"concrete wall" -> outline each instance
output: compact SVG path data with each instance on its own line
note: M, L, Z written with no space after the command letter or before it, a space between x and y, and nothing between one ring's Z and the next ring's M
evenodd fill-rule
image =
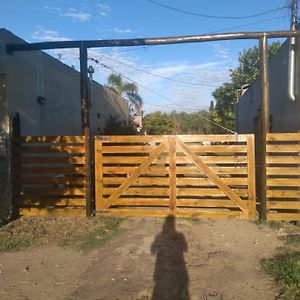
M6 54L6 43L23 43L25 42L5 29L0 29L0 73L6 74L7 82L7 95L9 111L10 116L14 116L16 112L20 114L21 131L21 135L74 135L81 134L80 78L79 72L41 51L17 52L12 55ZM91 84L92 96L91 100L92 104L90 117L92 132L96 134L103 128L106 119L109 115L120 116L120 120L128 120L128 108L127 101L117 95L112 91L93 81ZM39 104L36 99L40 96L46 99L44 105Z
M288 55L289 45L287 40L281 47L276 55L273 56L269 61L270 99L270 123L272 132L298 132L300 129L300 86L299 82L300 70L300 51L297 51L296 60L296 101L293 102L288 99ZM237 126L236 131L240 133L251 133L255 132L255 126L259 125L254 123L257 122L260 115L260 103L261 99L260 92L260 83L258 78L250 87L240 99L236 107L236 122ZM298 50L300 50L299 45Z

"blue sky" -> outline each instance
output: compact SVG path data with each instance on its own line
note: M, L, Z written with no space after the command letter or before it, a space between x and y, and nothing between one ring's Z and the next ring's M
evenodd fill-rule
M101 1L83 0L10 0L2 3L0 14L0 26L5 28L29 42L87 39L108 39L186 35L220 32L253 31L263 31L289 29L289 8L277 9L288 6L289 0L253 0L249 1L233 0L212 0L208 1L194 0L154 0L162 4L197 14L220 16L239 17L252 15L271 10L277 10L261 16L242 19L229 19L207 18L184 14L158 5L148 0L105 0ZM192 44L127 48L90 49L89 57L99 60L102 65L89 61L95 68L94 78L104 85L108 75L113 71L121 74L138 83L140 93L144 100L144 109L146 113L158 110L169 111L173 109L191 111L207 108L212 98L211 93L216 87L229 80L229 69L237 66L237 59L240 52L256 44L256 41L224 41L218 42ZM51 55L58 57L65 63L78 66L78 52L74 50L58 50L50 51ZM159 77L137 70L136 68L159 75ZM160 77L168 77L174 80L164 79ZM184 81L192 84L183 83L179 81Z

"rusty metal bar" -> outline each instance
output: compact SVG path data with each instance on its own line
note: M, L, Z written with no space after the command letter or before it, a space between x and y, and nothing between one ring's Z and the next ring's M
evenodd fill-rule
M87 49L83 42L80 46L80 64L81 96L81 109L82 119L81 117L82 125L82 133L85 138L85 158L86 180L86 216L91 216L93 211L93 192L94 190L92 186L92 168L93 164L92 155L92 141L90 125L89 112L89 97L88 80L87 53Z
M47 49L72 48L80 48L83 43L86 48L107 47L124 47L133 46L156 45L190 43L224 40L245 39L259 39L264 37L271 38L278 38L291 37L300 35L300 31L294 30L296 31L282 31L260 32L242 32L232 33L210 34L187 36L170 37L152 38L126 39L104 40L69 41L43 42L39 43L9 44L7 46L7 52L12 53L16 51L46 50Z
M268 62L268 45L267 36L263 36L260 40L259 44L260 56L260 74L261 96L261 140L260 142L261 148L258 153L261 157L261 165L259 166L260 188L259 195L260 199L260 217L262 220L266 220L267 210L267 201L266 197L267 187L266 162L266 135L269 131L269 85Z

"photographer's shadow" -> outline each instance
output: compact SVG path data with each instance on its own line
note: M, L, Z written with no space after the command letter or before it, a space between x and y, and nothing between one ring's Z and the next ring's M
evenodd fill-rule
M168 216L165 220L162 230L156 237L151 247L151 253L157 255L154 276L154 280L155 284L152 296L152 300L169 299L179 299L186 300L190 299L188 289L189 279L184 257L184 252L187 252L187 244L184 235L181 233L176 231L175 224L175 218L172 216Z

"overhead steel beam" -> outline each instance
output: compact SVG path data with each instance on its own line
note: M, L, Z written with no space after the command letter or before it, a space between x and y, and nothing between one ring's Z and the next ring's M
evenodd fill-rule
M7 52L12 53L16 51L21 51L44 50L50 49L71 48L80 48L83 43L86 48L111 47L121 47L153 45L178 44L185 43L194 43L212 41L246 39L259 39L264 37L271 38L278 38L291 37L300 35L300 31L294 30L296 31L282 31L260 32L241 32L233 33L211 34L184 36L172 37L150 38L128 39L102 40L93 40L71 41L61 41L47 42L35 43L13 44L7 44Z

